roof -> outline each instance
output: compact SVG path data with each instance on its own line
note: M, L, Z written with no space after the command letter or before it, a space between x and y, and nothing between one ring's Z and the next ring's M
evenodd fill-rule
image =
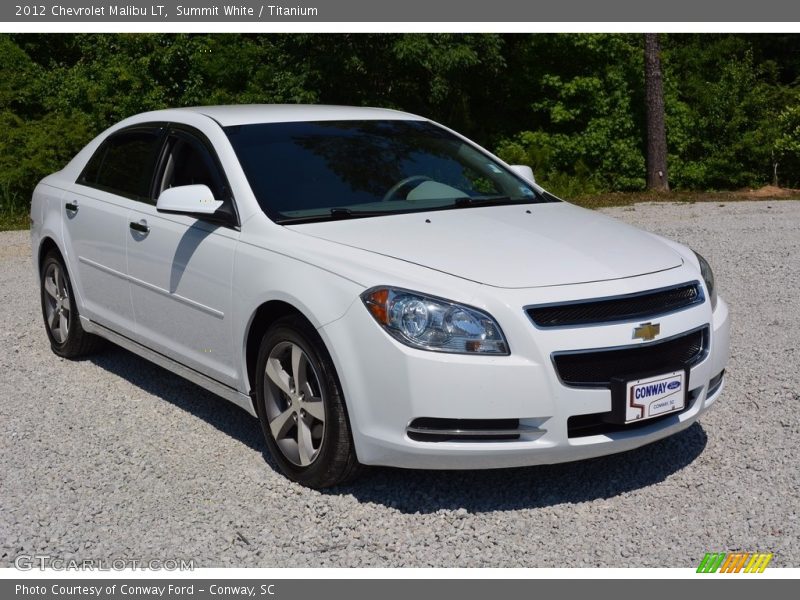
M196 112L212 118L224 126L229 126L260 123L311 121L361 120L377 120L381 119L396 120L424 120L419 116L390 109L325 105L277 104L252 104L247 105L206 106L182 108L177 110Z

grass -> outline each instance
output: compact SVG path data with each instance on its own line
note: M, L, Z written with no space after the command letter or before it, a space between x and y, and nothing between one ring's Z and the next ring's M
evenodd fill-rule
M750 200L769 200L800 199L800 190L767 187L756 190L722 191L678 191L666 193L650 192L616 192L588 195L579 195L568 200L580 206L593 209L618 206L627 206L644 202L676 202L688 204L698 202L730 202ZM28 229L30 225L27 206L0 209L0 231Z
M0 185L0 231L29 229L30 225L29 214L30 208L29 201L24 199L21 195L10 190L8 184Z
M3 210L0 214L0 231L7 231L28 229L30 226L28 210Z

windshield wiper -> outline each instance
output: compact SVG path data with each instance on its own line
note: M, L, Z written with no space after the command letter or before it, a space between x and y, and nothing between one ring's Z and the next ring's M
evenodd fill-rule
M330 208L330 215L333 220L363 217L368 217L388 214L395 211L378 211L372 210L370 211L352 210L348 208L340 207Z
M355 218L381 216L394 213L396 211L369 211L353 210L343 207L335 207L330 209L327 214L321 214L291 217L281 217L275 220L280 224L294 224L336 220L341 220Z
M512 199L511 197L502 195L497 195L495 196L483 196L473 197L467 196L456 198L454 200L454 206L459 208L489 206L494 206L512 204L523 202L527 200L532 202L534 199L520 198Z
M439 206L426 206L405 210L355 210L345 207L332 207L326 213L297 216L280 216L274 220L279 224L296 224L320 222L380 216L405 214L419 212L438 211L456 208L465 208L506 205L535 203L539 200L535 198L512 198L508 196L497 195L497 196L462 197L454 198L453 203Z

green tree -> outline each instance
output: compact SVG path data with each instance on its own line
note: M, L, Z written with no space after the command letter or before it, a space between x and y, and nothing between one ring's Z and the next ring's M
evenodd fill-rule
M538 77L529 83L532 114L529 118L534 127L498 143L498 152L504 159L527 156L539 180L565 195L611 189L643 189L645 175L642 134L642 77L643 69L641 40L634 36L613 34L532 36L528 53L538 63L531 67Z
M167 107L224 103L325 103L381 106L401 109L433 118L495 149L507 161L532 165L539 181L564 196L619 190L645 189L645 138L643 42L639 34L147 34L0 34L0 214L23 214L37 180L60 167L96 134L117 121L135 113ZM776 172L781 185L799 187L800 39L799 35L673 34L661 36L664 100L671 187L678 189L727 189L771 183Z

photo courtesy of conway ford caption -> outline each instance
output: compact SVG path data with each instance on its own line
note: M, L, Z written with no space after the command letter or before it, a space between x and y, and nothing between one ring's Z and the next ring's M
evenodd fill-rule
M316 489L349 481L364 464L427 469L478 469L557 463L630 450L687 428L720 397L729 350L729 311L716 291L709 263L686 247L560 200L537 185L529 167L508 165L464 137L425 118L392 110L325 106L250 105L174 109L140 114L120 122L89 143L65 168L43 179L33 194L31 239L46 331L55 354L72 359L101 349L105 338L198 384L258 417L271 455L287 477Z

